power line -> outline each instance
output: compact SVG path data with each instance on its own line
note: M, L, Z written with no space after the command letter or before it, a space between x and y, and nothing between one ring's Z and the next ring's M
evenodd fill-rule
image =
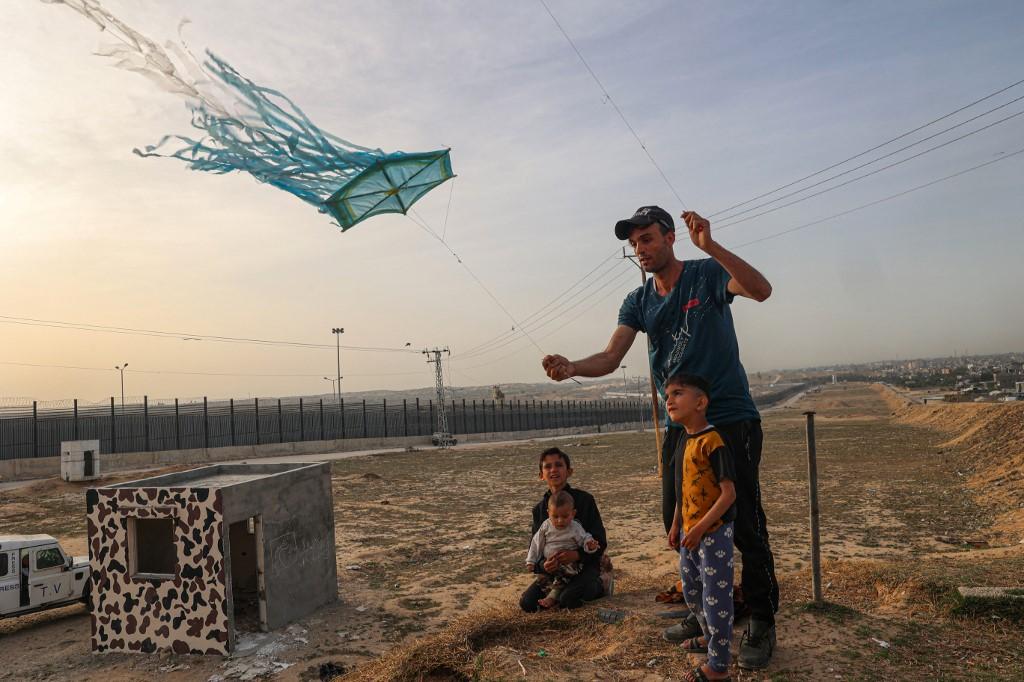
M541 339L548 338L592 310L595 307L617 291L613 288L589 306L574 316L566 320L560 325L542 336ZM466 369L475 369L491 365L513 356L525 349L520 347L520 349L499 357L493 360L469 367ZM617 282L620 283L633 276L632 271L622 273Z
M603 277L616 268L618 262L614 260L618 253L618 249L566 289L543 306L521 320L525 326L530 326L537 320L539 316L575 289L609 261L613 261L612 267L595 277L594 282L600 281ZM504 332L484 342L476 345L456 355L457 358L464 358L473 355L486 348L517 334L519 329L515 328Z
M584 57L572 39L552 12L544 0L538 0L554 23L571 47L603 94L607 102L612 106L635 139L649 160L682 207L686 209L686 205L667 176L652 155L636 131L627 119L608 91Z
M1024 99L1023 95L1021 96L947 128L898 149L809 185L766 202L748 208L721 219L726 222L757 209L783 200L819 186L833 180L866 167L928 141ZM1019 115L1018 113L994 122L986 126L953 139L899 162L900 163L928 153L993 126L1000 124ZM889 165L878 171L893 167Z
M309 374L283 374L187 371L167 370L141 370L132 368L124 371L130 374L144 374L167 375L231 377L258 377L281 378L312 378L321 377L323 373ZM113 372L118 370L113 368L103 367L88 367L5 361L0 361L0 365L53 369L66 369L90 371ZM431 373L427 371L398 372L370 373L347 374L346 376L372 377L381 376L416 375Z
M1023 110L984 126L905 158L838 184L789 202L780 205L718 226L719 230L771 213L835 190L907 162L944 147L1022 115L1024 114Z
M558 301L567 294L588 278L605 264L615 258L617 251L600 262L593 268L558 295L543 306L526 317L521 321L525 324L527 324L542 312ZM476 345L458 354L457 357L463 357L503 339L503 338L515 333L515 327L512 330L504 332L482 343ZM604 275L598 275L598 279Z
M1024 83L1024 78L971 102L915 128L859 153L803 177L751 198L715 212L711 213L708 217L714 217L773 194L784 189L788 188L859 158L948 118Z
M439 236L435 231L430 228L418 213L412 212L405 215L441 242L484 292L513 323L516 326L520 326L517 320L491 291L457 254L446 241ZM541 353L544 353L543 349L532 339L528 333L524 331L524 335L528 338Z
M604 284L591 290L588 294L565 307L554 309L534 323L526 325L529 331L534 332L558 320L572 310L582 305L588 300L610 286L623 282L625 273L621 267L622 261L618 261L616 265L619 269L617 274L606 280ZM517 341L523 337L514 336L471 354L459 355L460 359L467 359L480 357ZM556 313L558 317L548 317ZM539 320L545 318L550 318L543 322Z
M335 349L335 345L292 341L272 340L255 338L209 335L191 332L178 332L100 325L94 324L0 315L0 323L74 330L167 338L178 338L184 340L207 341L226 343L237 343L319 349ZM360 352L395 352L406 353L415 352L404 348L349 346L341 346L342 349Z
M792 228L743 243L730 248L738 249L789 234L840 217L895 199L920 190L1000 162L1024 153L1024 147L1015 151L997 158L965 169L957 172L880 199Z

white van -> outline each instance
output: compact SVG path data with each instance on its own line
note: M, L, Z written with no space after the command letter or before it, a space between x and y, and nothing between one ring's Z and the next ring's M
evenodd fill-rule
M88 557L70 557L61 547L54 537L47 535L0 535L0 618L22 615L31 612L68 605L79 601L88 604L90 593L90 571Z

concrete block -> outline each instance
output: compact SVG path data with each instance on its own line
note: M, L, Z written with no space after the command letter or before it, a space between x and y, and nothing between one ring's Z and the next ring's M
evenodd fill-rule
M958 590L960 604L955 611L968 615L993 615L1017 621L1024 621L1024 587L972 587L960 586Z

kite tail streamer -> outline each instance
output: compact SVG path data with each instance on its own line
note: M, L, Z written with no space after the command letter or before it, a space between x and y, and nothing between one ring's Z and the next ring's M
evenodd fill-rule
M219 174L243 170L259 180L290 193L325 212L324 202L340 187L377 162L403 158L404 152L385 153L381 150L359 146L320 129L288 97L276 90L262 87L239 74L230 64L207 50L207 60L200 65L183 42L160 45L136 31L93 0L41 0L50 4L62 4L84 16L117 42L96 52L114 60L114 66L141 74L162 89L184 97L192 113L191 126L202 133L196 138L180 135L166 135L156 143L132 150L140 156L174 158L186 162L191 169Z

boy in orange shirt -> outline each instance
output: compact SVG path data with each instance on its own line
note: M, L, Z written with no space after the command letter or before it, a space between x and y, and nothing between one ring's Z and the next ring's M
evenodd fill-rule
M681 645L688 653L707 653L708 662L689 671L683 679L692 682L705 682L711 680L729 680L730 648L734 616L733 599L733 543L735 511L735 467L732 456L720 434L705 418L711 388L707 381L697 376L680 373L669 378L665 383L666 405L670 420L686 429L686 438L681 440L682 456L677 457L677 502L669 540L671 546L679 549L684 598L701 625L703 636L687 640Z

